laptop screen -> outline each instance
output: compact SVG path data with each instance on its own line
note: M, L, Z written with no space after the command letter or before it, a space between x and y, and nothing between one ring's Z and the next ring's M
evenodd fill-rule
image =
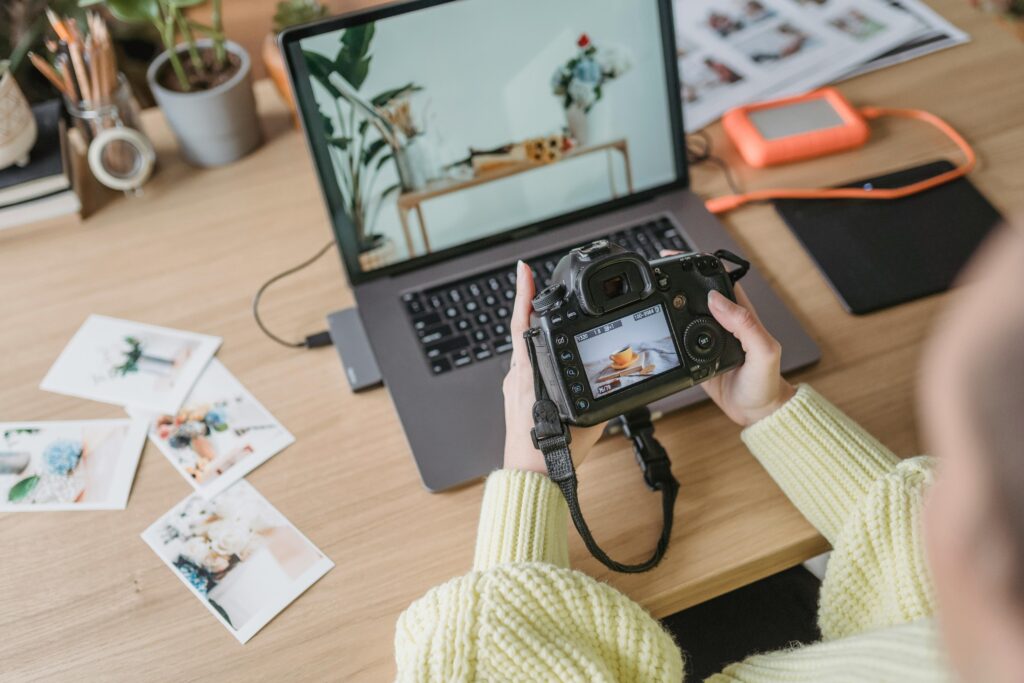
M440 3L413 3L414 11L370 13L363 23L337 22L347 28L315 27L287 46L307 131L344 257L353 278L415 260L487 244L522 228L551 226L564 218L681 180L673 117L679 117L666 51L662 12L667 4L654 0L459 0Z

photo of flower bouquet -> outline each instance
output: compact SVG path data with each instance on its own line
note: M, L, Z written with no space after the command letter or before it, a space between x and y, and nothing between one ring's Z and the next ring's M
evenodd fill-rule
M216 495L292 443L294 438L246 389L218 359L212 359L179 411L172 413L162 413L148 416L150 438L176 469L197 491L209 498Z
M67 422L17 423L0 424L0 511L24 511L99 509L124 509L145 437L145 423L123 419Z
M632 68L632 59L625 50L614 47L596 47L588 34L584 33L577 40L578 52L564 65L556 69L552 77L551 86L553 94L560 98L566 113L570 135L582 146L594 144L595 132L590 129L590 113L605 95L605 88L608 83L622 76Z
M211 500L195 494L181 502L143 533L141 537L239 641L244 643L289 604L333 567L332 563L276 509L243 479Z

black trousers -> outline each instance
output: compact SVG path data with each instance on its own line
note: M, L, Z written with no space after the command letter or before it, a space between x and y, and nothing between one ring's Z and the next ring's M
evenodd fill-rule
M809 644L821 638L816 622L817 603L820 584L817 578L801 565L663 619L663 624L673 634L684 653L686 681L702 681L731 663L739 661L753 654L773 651L797 644Z

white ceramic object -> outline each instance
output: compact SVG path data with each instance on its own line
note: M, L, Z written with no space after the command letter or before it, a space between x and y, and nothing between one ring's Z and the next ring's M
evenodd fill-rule
M25 166L29 160L29 154L35 144L37 137L37 126L30 107L9 69L5 65L0 67L0 170L15 164Z
M596 102L587 113L583 108L574 103L566 111L567 124L570 136L575 140L579 147L587 147L604 142L609 138L610 122L607 106L602 106L602 102Z

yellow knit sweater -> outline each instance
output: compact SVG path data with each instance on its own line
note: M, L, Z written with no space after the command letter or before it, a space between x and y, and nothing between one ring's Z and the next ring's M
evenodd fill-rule
M806 385L783 408L742 432L744 442L802 513L832 544L834 549L821 590L818 619L824 641L811 646L751 657L710 678L714 683L805 681L947 681L933 622L933 593L923 556L919 521L923 491L931 480L931 460L921 457L902 461ZM681 681L686 637L679 645L642 608L615 589L568 568L566 506L556 486L541 474L502 470L491 475L486 484L473 571L430 591L401 615L396 628L396 656L399 681Z

